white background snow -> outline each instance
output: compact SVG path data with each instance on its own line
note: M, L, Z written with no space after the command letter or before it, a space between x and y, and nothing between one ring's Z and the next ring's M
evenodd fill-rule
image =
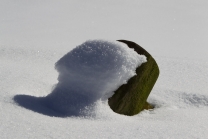
M22 0L18 1L10 0L1 0L0 3L0 139L45 138L124 138L157 138L172 139L179 138L184 139L207 138L208 134L208 85L208 47L208 9L208 1L202 0L198 1L192 0L162 0L158 1L148 0L131 0L127 1L121 0L116 0L112 1L108 0L75 1L65 0L58 1L52 0L40 0L32 1ZM64 55L74 48L88 39L101 39L110 40L125 39L136 42L144 48L156 59L161 71L159 78L150 95L148 101L156 105L156 109L149 111L145 111L132 117L119 115L111 111L107 104L101 102L97 102L96 117L70 117L64 118L56 117L52 117L29 110L23 107L18 106L13 99L14 96L23 94L24 95L40 97L48 95L53 89L57 81L58 74L54 68L54 64Z

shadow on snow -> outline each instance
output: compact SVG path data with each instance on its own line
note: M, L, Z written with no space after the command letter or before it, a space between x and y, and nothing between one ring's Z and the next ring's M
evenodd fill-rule
M13 98L16 103L21 106L25 108L41 114L53 117L66 117L66 115L62 114L61 113L54 110L48 107L47 105L44 97L37 97L26 95L17 95Z

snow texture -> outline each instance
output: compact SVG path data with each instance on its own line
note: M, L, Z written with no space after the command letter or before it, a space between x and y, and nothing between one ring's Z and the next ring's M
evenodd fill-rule
M20 1L0 0L0 7L0 99L0 139L66 139L70 138L93 139L102 138L125 139L129 138L134 139L206 139L208 136L208 93L208 52L207 48L208 44L207 38L208 34L208 5L207 0L198 1L194 0L185 1L177 0L168 1L164 0L160 1L116 0L110 0L75 1L63 0L59 1L53 0ZM44 100L56 87L59 82L56 78L60 75L53 67L56 62L68 52L85 40L101 38L107 40L111 40L124 39L136 42L148 51L155 59L160 69L160 75L147 101L156 106L155 110L146 110L137 115L131 117L117 114L110 109L106 101L97 100L93 108L88 106L85 110L93 116L73 116L65 117L57 115L57 111L48 108ZM19 102L15 101L15 95Z

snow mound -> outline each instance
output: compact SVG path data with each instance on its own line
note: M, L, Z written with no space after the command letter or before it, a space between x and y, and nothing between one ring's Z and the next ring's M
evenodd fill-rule
M47 96L48 101L48 105L54 109L59 111L67 115L76 115L80 114L80 110L88 106L93 105L93 103L100 99L105 100L110 97L117 88L123 84L127 83L128 79L135 75L135 71L137 67L146 61L146 57L142 55L138 55L133 49L129 49L125 44L118 42L114 42L99 40L91 40L85 42L74 49L61 58L56 64L56 68L59 73L58 81L59 81L52 93Z
M142 55L138 55L135 51L124 44L120 42L115 42L100 40L89 40L78 46L68 53L61 58L55 65L55 67L59 74L58 78L58 82L50 94L45 97L36 97L24 95L16 95L14 98L15 102L22 106L26 108L45 115L52 116L64 117L69 116L86 116L103 115L103 113L98 110L100 106L104 106L101 104L107 104L107 99L112 96L114 91L121 85L126 83L132 76L136 75L135 69L146 61L146 57Z

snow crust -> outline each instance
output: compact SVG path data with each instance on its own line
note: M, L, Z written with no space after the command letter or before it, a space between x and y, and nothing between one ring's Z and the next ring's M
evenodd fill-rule
M120 86L128 81L132 76L136 75L136 68L146 61L146 56L137 54L133 49L131 49L126 45L120 42L115 41L93 40L89 40L78 46L61 58L56 64L56 68L59 74L58 81L59 81L52 93L46 97L47 105L52 108L61 112L67 115L78 115L83 112L84 108L91 105L100 99L104 101L111 97L114 91Z

